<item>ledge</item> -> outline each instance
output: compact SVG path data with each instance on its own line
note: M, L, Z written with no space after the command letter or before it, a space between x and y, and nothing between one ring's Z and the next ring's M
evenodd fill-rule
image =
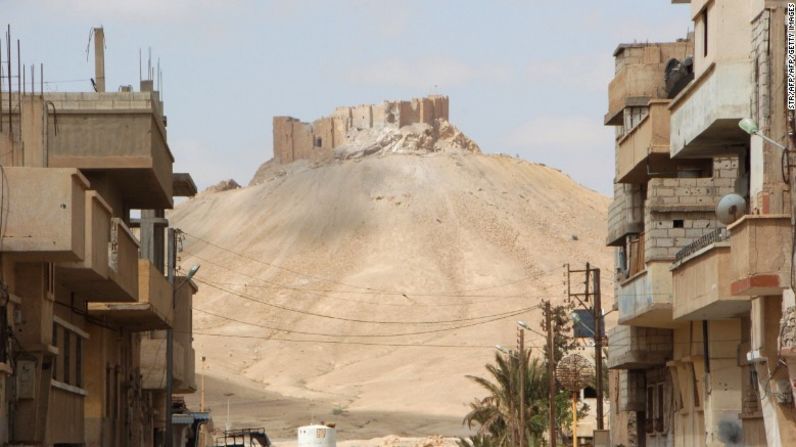
M51 378L51 387L67 392L85 397L87 394L86 390L82 388L64 383L56 380Z

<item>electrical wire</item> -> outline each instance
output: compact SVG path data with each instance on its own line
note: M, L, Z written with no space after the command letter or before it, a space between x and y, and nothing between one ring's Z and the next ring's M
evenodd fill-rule
M432 293L424 292L414 292L383 289L346 283L341 281L301 272L289 268L264 261L235 251L187 232L183 230L183 234L189 237L221 250L242 258L270 267L290 273L297 276L308 278L324 282L337 284L356 289L364 290L386 295L410 295L419 297L424 296L446 296L447 292ZM541 272L536 275L532 275L516 279L504 284L461 290L462 293L485 290L504 287L525 281L538 278L552 272ZM461 293L447 295L451 297L462 297Z
M439 324L478 320L519 313L538 308L538 305L524 308L516 309L501 313L473 317L444 320L399 321L393 320L370 320L351 318L329 315L297 309L277 304L266 302L251 296L218 286L208 281L196 278L194 280L215 289L250 301L286 311L322 318L336 320L358 323L375 324Z
M463 345L441 344L398 343L381 343L357 341L324 340L308 339L296 339L267 337L263 336L223 334L217 333L200 332L194 331L194 334L198 335L214 337L254 339L269 341L273 341L297 343L325 344L344 345L372 346L383 347L442 348L479 349L495 349L495 346L479 345Z
M189 252L187 254L199 260L238 275L250 278L266 284L262 285L245 283L225 282L214 282L218 285L265 288L290 290L308 293L314 296L364 304L372 304L386 306L409 307L437 307L488 304L503 300L520 299L529 299L533 298L526 295L461 295L455 297L459 298L486 297L494 299L479 301L458 301L454 303L419 303L415 302L409 303L389 303L359 300L320 294L348 294L378 296L382 296L386 294L363 291L343 291L328 289L320 289L292 286L279 283L265 279L228 267L223 264ZM391 295L411 299L407 294L390 294ZM444 297L454 297L452 294ZM419 295L412 295L413 299ZM551 288L545 286L545 290Z
M347 338L352 337L385 338L406 336L421 335L446 332L491 323L520 315L526 312L519 312L491 319L445 328L408 332L380 334L345 334L335 333L313 332L282 328L265 325L258 323L254 323L215 313L204 309L194 307L193 310L215 317L234 322L261 328L271 330L301 335L306 335Z

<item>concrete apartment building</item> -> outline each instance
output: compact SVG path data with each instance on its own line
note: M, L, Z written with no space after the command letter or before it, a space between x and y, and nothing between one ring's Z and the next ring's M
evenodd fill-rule
M96 92L42 93L35 86L25 93L3 91L0 98L0 268L0 444L24 446L164 446L172 393L194 392L194 354L191 338L191 302L197 286L175 270L177 232L169 227L163 211L172 207L174 197L195 195L196 189L189 175L172 173L173 156L168 147L163 105L151 81L141 81L141 91L105 92L103 30L95 28ZM196 426L172 424L176 446ZM140 218L132 218L132 210L140 210ZM173 380L167 380L167 370L172 370ZM167 352L174 361L169 367Z
M609 110L604 124L616 127L616 171L614 200L610 209L608 245L616 247L616 295L619 326L609 332L608 364L611 369L610 384L612 445L645 446L793 445L796 441L796 413L794 409L796 304L792 287L793 219L791 154L739 128L739 121L749 117L758 124L761 133L792 149L793 115L785 109L786 2L765 0L675 0L676 7L690 8L694 32L681 42L620 45L614 54L617 72L609 87ZM715 210L721 198L733 192L745 198L747 206L732 223L721 224Z

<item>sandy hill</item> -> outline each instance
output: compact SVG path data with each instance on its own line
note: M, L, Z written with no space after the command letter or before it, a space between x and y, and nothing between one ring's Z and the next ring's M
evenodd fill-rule
M249 186L241 188L216 187L177 207L169 218L186 232L181 265L202 264L194 316L197 372L202 372L201 357L206 355L207 399L219 427L225 425L226 399L230 397L233 426L266 426L274 437L292 437L296 426L315 420L336 421L343 439L396 435L460 435L467 402L481 392L463 376L482 373L484 364L494 357L494 344L513 344L515 320L524 319L536 327L541 312L531 309L543 296L563 301L562 264L579 265L588 260L602 267L605 299L610 307L610 251L604 247L607 198L583 187L555 169L504 156L483 154L459 132L440 133L440 141L417 140L416 130L358 135L330 161L263 165ZM539 337L529 333L531 345L540 345Z

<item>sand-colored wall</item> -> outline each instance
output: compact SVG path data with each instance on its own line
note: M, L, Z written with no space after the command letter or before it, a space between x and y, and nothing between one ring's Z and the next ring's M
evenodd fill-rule
M436 95L423 98L417 98L407 101L388 101L373 105L360 105L349 107L338 107L330 116L322 117L309 124L288 116L277 116L273 118L273 144L274 160L279 163L288 163L298 160L317 160L330 157L334 149L345 141L345 134L352 129L360 130L384 127L401 127L417 123L431 124L438 119L447 120L449 116L449 97Z

